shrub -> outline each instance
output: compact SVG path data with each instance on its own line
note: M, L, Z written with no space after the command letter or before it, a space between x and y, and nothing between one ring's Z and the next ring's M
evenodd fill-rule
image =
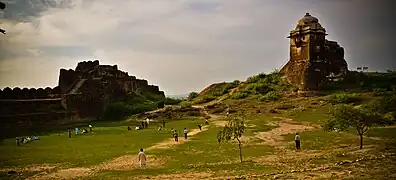
M197 97L198 97L199 94L196 92L191 92L190 94L189 92L188 99L189 100L191 100Z
M104 115L104 119L111 120L121 120L125 118L126 117L143 112L152 110L156 109L157 105L156 103L151 103L135 104L131 105L124 102L113 102L115 103L110 103L105 106Z
M275 101L279 99L280 99L280 97L278 93L274 91L272 91L268 92L268 93L264 95L259 98L260 101Z
M251 83L255 83L259 81L261 80L259 79L264 79L267 75L264 73L260 73L260 74L249 77L248 78L246 82L250 84Z
M355 102L360 100L360 99L357 94L353 93L354 94L344 93L339 93L341 94L337 94L331 95L328 99L328 101L332 103L350 103Z
M169 97L165 99L164 104L169 105L175 105L180 103L181 102L183 101L181 99L177 99L169 98Z
M241 99L245 98L249 96L249 94L245 92L237 92L233 94L231 98L234 99Z
M256 94L265 94L272 90L269 86L268 84L262 83L256 83L254 84L250 84L246 87L247 89L248 90Z
M157 104L157 108L164 108L165 106L164 101L158 101Z
M206 96L202 96L197 98L196 99L194 102L194 104L198 104L205 103L209 102L215 99L216 99L216 97L212 95L204 95Z
M142 94L144 97L145 98L148 100L155 101L161 101L165 99L165 97L161 95L151 93L147 92Z
M182 101L180 104L180 105L182 108L191 107L192 105L192 103L188 101Z

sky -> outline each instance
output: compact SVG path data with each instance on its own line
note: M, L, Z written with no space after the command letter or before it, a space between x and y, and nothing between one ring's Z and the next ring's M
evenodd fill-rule
M198 92L212 83L237 80L244 80L249 76L263 72L268 73L283 66L289 60L289 31L296 27L296 22L308 12L317 18L328 34L327 39L337 41L345 50L345 58L351 71L360 66L367 66L372 71L383 71L396 68L395 49L391 39L395 37L396 23L392 7L396 7L394 1L389 0L3 0L8 6L0 15L0 27L7 30L7 35L0 35L0 88L11 87L57 87L60 68L75 69L78 62L98 59L100 64L117 65L122 70L141 79L147 79L149 83L157 85L168 95L184 94L194 91Z

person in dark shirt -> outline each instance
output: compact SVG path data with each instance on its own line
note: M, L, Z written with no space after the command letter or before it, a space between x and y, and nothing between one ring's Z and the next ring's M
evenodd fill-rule
M68 128L68 137L71 138L71 130L72 129Z
M174 138L175 138L175 142L178 142L178 134L176 130L175 129Z

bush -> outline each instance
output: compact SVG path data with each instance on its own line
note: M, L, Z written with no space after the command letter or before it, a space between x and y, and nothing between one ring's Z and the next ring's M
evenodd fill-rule
M249 96L249 94L245 92L237 92L233 94L231 98L234 99L241 99L245 98Z
M197 97L198 97L199 94L196 92L191 92L190 94L189 92L188 99L189 100L191 100Z
M157 104L157 108L164 108L165 106L164 101L158 101Z
M181 99L177 99L169 98L169 97L165 99L164 104L169 105L175 105L180 103L181 102L183 101Z
M182 108L191 107L192 105L192 103L188 101L182 101L180 104L180 105Z
M255 93L256 94L265 94L272 90L269 86L268 84L260 83L256 83L254 84L250 84L245 88L251 92Z
M339 93L341 94L335 94L330 96L328 100L329 102L334 103L345 103L345 104L359 101L360 99L357 94L353 93L354 94L343 93Z
M251 83L255 83L259 81L261 80L259 79L264 79L267 75L264 73L260 73L260 74L249 77L248 78L246 82L250 84Z
M216 99L216 97L212 95L204 95L206 96L202 96L197 98L196 99L194 102L194 104L198 104L205 103L209 102L215 99Z
M279 99L280 99L280 97L278 93L274 91L272 91L268 92L268 93L264 95L259 98L260 101L275 101Z
M156 101L161 101L165 99L165 97L161 95L150 93L147 92L142 94L146 100L150 100L155 102Z
M133 105L125 103L126 102L113 102L115 103L110 103L105 106L104 115L104 119L111 120L120 120L124 119L124 118L132 115L141 113L142 112L149 111L153 110L157 108L157 104L153 103L133 104Z

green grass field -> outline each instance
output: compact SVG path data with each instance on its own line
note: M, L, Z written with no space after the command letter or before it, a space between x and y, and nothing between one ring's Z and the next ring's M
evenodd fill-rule
M396 173L396 158L391 156L373 161L364 161L344 166L335 166L335 162L358 159L371 156L380 157L385 153L395 151L396 127L371 129L365 138L363 151L358 149L359 141L358 137L353 130L341 133L333 132L325 132L319 127L309 130L293 130L294 124L303 127L308 123L320 125L326 118L326 106L321 106L303 111L283 114L261 114L251 115L246 118L247 131L244 133L242 150L244 162L240 164L238 147L235 142L217 143L216 134L222 129L221 124L222 119L212 119L210 125L200 132L177 144L170 145L164 148L150 149L146 151L149 160L147 169L141 169L136 167L138 148L149 148L164 142L172 144L170 128L177 128L180 136L184 127L190 130L197 129L197 124L203 124L204 120L186 120L172 121L166 124L166 128L159 132L155 123L151 123L149 129L127 131L128 122L103 122L94 124L94 133L85 134L68 138L67 131L39 136L40 140L17 147L14 139L4 140L0 146L0 155L1 179L14 179L32 177L39 179L63 178L90 179L140 179L148 176L152 179L198 179L220 177L224 178L231 177L259 175L268 174L268 178L277 177L283 179L295 178L299 177L331 179L348 178L355 179L375 177L387 178L391 175ZM300 132L302 143L302 151L296 151L294 147L294 132ZM328 166L328 169L321 171L287 172L297 170ZM8 170L16 170L21 175L6 175ZM292 122L283 122L281 116L292 118ZM273 143L267 142L266 138L275 139ZM367 171L375 167L375 171ZM107 168L100 168L103 164ZM264 133L260 138L259 133Z

